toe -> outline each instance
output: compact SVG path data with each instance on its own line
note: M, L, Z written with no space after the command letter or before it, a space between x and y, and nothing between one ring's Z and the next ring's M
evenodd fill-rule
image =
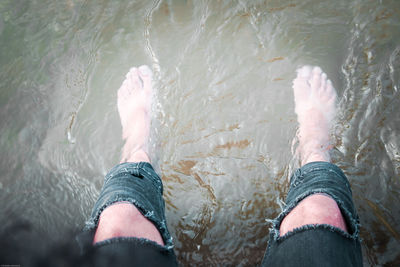
M312 70L311 66L306 65L302 67L297 70L297 77L300 78L309 78Z
M326 90L327 76L325 73L322 73L321 78L321 88L322 90Z
M137 89L141 89L143 87L142 82L139 76L139 73L137 68L131 68L128 74L128 81L129 79L131 83L131 87L133 90Z
M310 81L311 88L313 92L313 93L317 93L321 88L321 76L322 70L318 67L314 67L312 73L311 77L309 83Z
M126 79L132 81L132 76L136 75L137 71L137 68L133 67L132 67L126 75Z
M332 83L329 79L328 79L326 83L326 89L327 93L331 94L334 90Z
M139 67L139 74L143 82L143 88L147 91L151 91L152 76L152 72L150 68L146 65L143 65Z
M293 84L292 86L295 93L299 92L304 92L304 93L309 90L309 85L307 81L307 80L300 78L295 78L297 79L293 80Z
M298 109L298 107L304 105L307 101L310 95L310 87L307 81L308 80L306 80L302 78L298 78L293 81L293 86L294 98L296 109Z
M151 77L152 76L152 72L150 68L146 65L143 65L139 67L139 69L141 76L147 76Z
M133 69L131 69L126 75L126 80L124 82L126 90L128 93L132 92L133 82L132 77L131 79Z
M321 75L323 73L321 68L319 66L315 66L312 71L313 71L313 74Z
M333 86L331 81L329 80L328 79L326 89L328 96L329 94L332 98L336 98L337 96L337 94L335 88Z
M326 94L327 82L327 75L324 73L322 73L321 76L320 85L320 89L319 91L320 97Z
M126 97L129 93L130 80L128 77L129 72L126 76L126 78L123 82L121 86L118 91L118 97L119 99L122 98Z

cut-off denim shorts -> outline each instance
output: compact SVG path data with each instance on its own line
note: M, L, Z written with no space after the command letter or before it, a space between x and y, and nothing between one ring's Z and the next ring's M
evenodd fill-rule
M359 237L359 220L352 199L352 193L349 182L344 174L336 165L326 162L313 162L305 165L295 171L291 178L289 191L285 203L284 209L272 223L268 245L262 264L262 266L350 266L362 266L362 260L361 247ZM342 230L327 224L307 225L297 228L280 237L280 225L285 217L300 201L309 196L317 193L324 194L329 196L335 200L345 220L347 226L348 232Z
M103 187L92 211L91 215L84 228L83 233L77 236L77 240L83 254L86 258L90 259L93 266L177 266L177 261L173 249L173 240L168 230L165 215L165 203L162 196L163 192L163 185L160 178L149 163L141 162L139 163L123 163L112 168L105 178ZM99 220L101 212L111 205L119 202L128 202L132 204L149 220L153 223L160 233L163 239L164 247L148 239L131 237L120 237L108 239L97 243L93 245L93 240Z
M272 223L268 246L261 266L362 266L362 258L359 237L359 220L352 199L352 194L348 180L340 169L331 163L323 162L314 162L306 165L296 171L292 176L284 210ZM83 253L91 259L95 266L159 266L177 266L177 261L173 249L173 240L168 231L165 216L165 204L162 197L163 189L162 181L149 163L139 162L141 163L123 163L116 166L107 174L99 198L95 204L90 218L87 222L83 232L77 238ZM141 213L155 225L162 237L165 245L161 246L154 242L143 238L127 237L112 238L92 245L101 212L106 208L117 202L129 202L136 206ZM336 201L346 221L348 232L329 225L309 225L298 228L281 237L279 231L282 220L301 200L315 193L327 194Z

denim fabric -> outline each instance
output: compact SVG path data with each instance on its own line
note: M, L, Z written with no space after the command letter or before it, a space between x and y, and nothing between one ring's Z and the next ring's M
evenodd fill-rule
M165 213L165 203L162 196L163 192L163 186L160 178L149 163L141 162L139 163L123 163L112 168L105 178L103 186L97 201L95 204L90 217L85 226L83 233L78 236L77 240L83 252L91 250L92 243L101 212L109 206L117 202L129 202L136 206L141 213L154 224L162 236L165 246L162 248L175 259L175 255L173 251L173 240L167 228ZM95 247L102 246L106 244L125 243L133 242L132 247L137 242L138 238L131 238L121 237L106 240L96 244ZM149 240L141 239L141 243L155 243Z
M166 266L178 266L175 255L171 251L156 243L145 239L133 238L124 237L126 238L111 239L97 243L92 249L93 266L116 266L120 267L129 266Z
M359 237L359 220L352 199L352 193L349 182L343 172L336 166L327 162L313 162L303 166L294 173L290 181L290 188L286 199L286 203L283 210L276 219L271 221L272 225L268 247L263 260L262 266L362 266L362 259L360 242ZM338 228L326 224L316 225L308 225L297 228L281 237L279 231L281 223L285 216L301 201L305 198L316 193L326 194L336 201L346 222L348 229L348 233Z

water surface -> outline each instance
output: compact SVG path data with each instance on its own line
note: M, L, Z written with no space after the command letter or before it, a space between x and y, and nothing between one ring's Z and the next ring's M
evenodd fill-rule
M178 259L184 265L233 265L252 266L260 262L268 241L268 224L265 220L275 217L280 210L279 204L288 190L287 180L298 164L291 151L297 128L291 85L297 67L306 64L319 65L330 77L339 94L339 112L335 131L336 143L333 161L344 170L351 183L362 226L364 262L366 266L387 265L400 265L400 210L399 206L400 174L400 1L347 0L325 1L310 0L298 1L90 1L79 0L49 1L44 0L20 1L2 0L0 4L0 181L1 221L6 220L11 212L31 222L37 232L50 239L57 239L65 231L82 227L101 188L104 176L119 160L122 143L116 104L117 91L130 67L147 64L154 70L156 97L152 137L153 161L164 182L169 227L175 240Z

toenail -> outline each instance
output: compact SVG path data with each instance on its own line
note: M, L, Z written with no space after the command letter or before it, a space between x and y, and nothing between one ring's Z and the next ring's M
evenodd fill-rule
M141 87L144 87L144 83L143 79L139 76L139 80Z
M147 66L141 66L139 69L141 73L141 74L146 75L144 76L150 75L151 71L150 70Z
M314 68L314 73L319 74L323 73L322 72L321 68L317 67Z

